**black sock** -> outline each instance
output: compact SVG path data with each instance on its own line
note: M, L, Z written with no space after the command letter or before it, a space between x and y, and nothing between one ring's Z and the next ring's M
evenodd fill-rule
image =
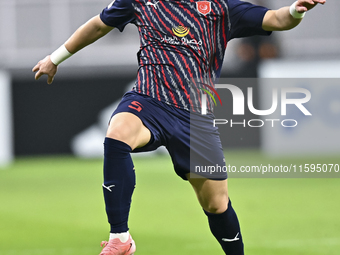
M111 228L111 233L120 233L128 231L128 219L130 208L132 194L135 186L135 173L133 163L130 155L131 147L123 142L109 138L105 138L104 147L104 178L103 189L107 215Z
M220 214L216 214L210 213L205 211L205 213L208 217L209 224L211 231L220 244L221 244L222 248L227 255L244 255L243 243L239 223L235 212L231 205L231 201L229 199L228 208L224 213Z

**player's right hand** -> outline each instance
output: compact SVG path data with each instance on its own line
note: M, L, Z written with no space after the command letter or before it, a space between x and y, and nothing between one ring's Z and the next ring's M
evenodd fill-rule
M35 77L36 80L38 80L41 76L45 74L48 76L47 81L48 84L51 84L57 71L57 66L51 61L50 56L46 56L43 60L40 60L37 64L32 70L34 72L36 72Z

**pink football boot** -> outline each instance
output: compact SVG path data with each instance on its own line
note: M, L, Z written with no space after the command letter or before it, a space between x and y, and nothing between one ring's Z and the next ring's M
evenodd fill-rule
M134 241L130 235L128 240L125 243L121 242L119 238L114 238L116 239L109 240L109 242L104 241L100 244L103 248L102 252L98 255L133 255L136 250L136 246Z

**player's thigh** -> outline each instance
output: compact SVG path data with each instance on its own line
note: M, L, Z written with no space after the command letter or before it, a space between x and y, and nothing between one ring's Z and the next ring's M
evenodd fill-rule
M142 147L147 144L150 140L151 134L148 128L146 128L140 118L133 114L128 112L121 112L116 114L111 118L109 126L107 132L106 137L121 141L129 145L133 149L137 148Z
M201 177L191 173L187 175L187 177L195 192L197 196L199 202L205 211L212 213L224 213L227 209L229 199L228 194L228 183L227 179L223 180L212 180Z

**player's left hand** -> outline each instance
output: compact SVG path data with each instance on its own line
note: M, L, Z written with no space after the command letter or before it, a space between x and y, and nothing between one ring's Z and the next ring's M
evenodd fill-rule
M305 12L313 8L318 4L325 4L326 2L326 0L298 0L298 3L296 5L296 10L300 13Z

